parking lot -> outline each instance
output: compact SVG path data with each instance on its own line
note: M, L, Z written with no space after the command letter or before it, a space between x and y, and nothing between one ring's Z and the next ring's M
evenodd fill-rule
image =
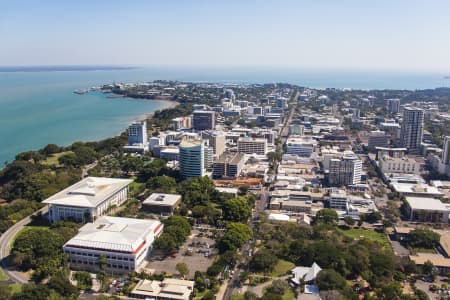
M150 260L146 266L147 271L151 271L153 273L159 273L163 272L176 275L177 274L176 267L177 263L186 263L189 269L189 278L193 278L196 271L205 272L209 266L213 263L214 256L217 255L217 249L213 248L215 241L206 233L201 233L197 230L193 230L191 235L178 251L171 255L164 257L155 251L150 257L149 260Z

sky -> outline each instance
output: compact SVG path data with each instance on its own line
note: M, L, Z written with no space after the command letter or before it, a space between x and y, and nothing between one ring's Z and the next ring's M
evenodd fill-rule
M409 71L450 71L450 0L327 0L158 0L127 1L101 0L54 1L46 0L0 0L0 66L59 65L159 65L182 66L253 66L322 69L357 69Z

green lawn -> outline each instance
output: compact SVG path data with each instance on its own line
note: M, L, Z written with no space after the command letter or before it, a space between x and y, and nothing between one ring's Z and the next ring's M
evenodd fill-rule
M358 229L350 229L346 230L338 228L338 231L342 233L344 236L355 239L360 239L364 238L369 240L371 241L375 241L381 244L387 249L389 248L389 243L387 238L385 234L384 233L380 233L372 230Z
M22 288L22 285L18 284L10 284L9 286L11 287L13 294L15 294L21 292Z
M285 275L295 267L296 266L292 263L291 262L280 259L279 259L276 265L270 274L271 277L278 277L283 276Z
M295 295L292 289L290 288L288 288L285 292L282 297L283 300L291 300L295 299Z
M67 152L62 152L53 154L49 156L46 160L41 163L47 165L52 165L59 166L59 162L58 161L59 157L63 156L64 155L73 152L71 151L65 151Z
M0 269L0 281L3 281L8 279L7 275L4 273L2 269Z

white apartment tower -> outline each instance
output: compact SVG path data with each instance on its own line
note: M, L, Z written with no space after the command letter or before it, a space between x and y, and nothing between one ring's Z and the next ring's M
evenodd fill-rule
M356 154L352 153L347 153L340 159L330 159L329 174L328 180L330 185L335 186L346 185L350 185L357 184L361 182L362 167L362 162Z

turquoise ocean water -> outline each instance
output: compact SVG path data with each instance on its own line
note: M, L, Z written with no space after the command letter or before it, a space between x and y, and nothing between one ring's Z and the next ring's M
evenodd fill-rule
M126 70L18 72L0 72L0 168L4 161L11 161L17 153L32 149L37 149L49 143L68 145L77 140L90 141L112 136L124 130L130 122L156 110L165 108L168 103L157 101L122 99L107 99L102 93L91 93L83 95L74 95L73 90L114 82L139 82L159 79L202 82L243 83L261 83L284 82L319 88L330 87L368 89L420 89L450 86L450 80L444 78L445 74L409 74L403 73L323 71L267 69L250 68L246 69L232 68L199 68L150 67Z

